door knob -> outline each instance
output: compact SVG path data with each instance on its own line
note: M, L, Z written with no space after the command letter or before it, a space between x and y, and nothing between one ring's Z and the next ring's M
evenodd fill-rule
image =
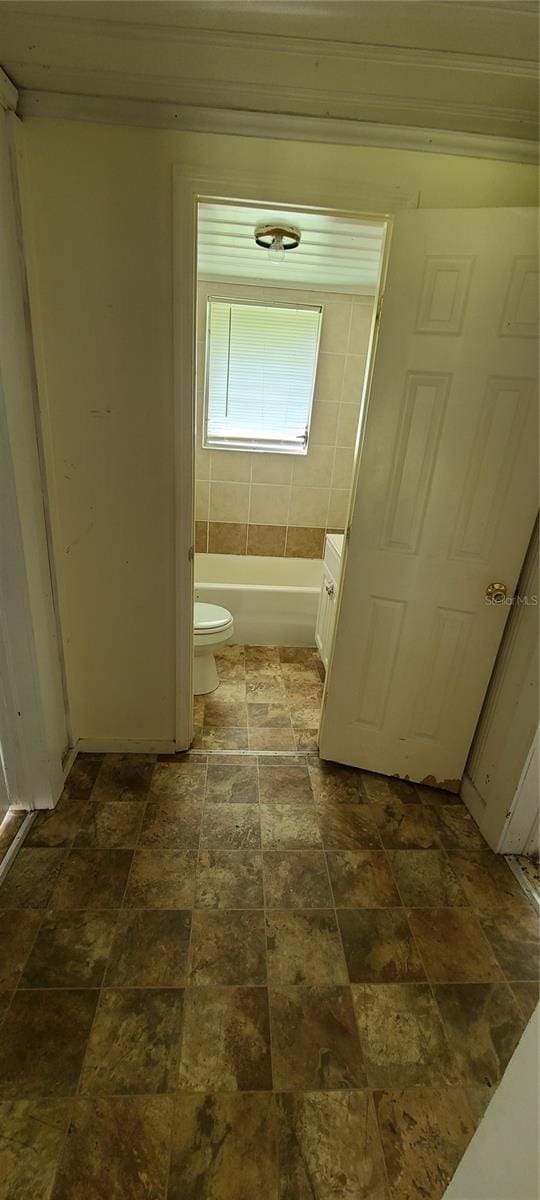
M503 603L507 595L507 589L505 584L501 582L492 582L486 589L486 599L493 603Z

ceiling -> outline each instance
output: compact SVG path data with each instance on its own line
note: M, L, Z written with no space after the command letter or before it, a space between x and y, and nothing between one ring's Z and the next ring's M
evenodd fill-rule
M384 229L380 222L362 223L324 214L212 203L202 203L198 211L198 274L200 279L236 283L254 283L283 288L309 288L341 292L374 294L377 284ZM286 252L282 262L273 263L265 250L255 244L254 231L256 224L273 222L293 225L302 231L299 248Z
M212 128L211 114L228 114L230 132L239 132L238 117L258 114L268 137L273 135L272 117L304 127L310 121L339 123L343 140L361 140L361 129L376 129L371 140L385 145L385 129L401 130L404 147L414 145L414 131L429 130L434 135L423 148L449 148L449 133L478 140L470 149L454 149L456 153L474 153L481 140L500 157L530 158L530 145L536 136L538 17L537 4L515 0L269 0L173 0L68 0L0 0L0 63L22 94L22 114L63 113L61 97L74 96L139 103L137 124L171 124L184 128Z

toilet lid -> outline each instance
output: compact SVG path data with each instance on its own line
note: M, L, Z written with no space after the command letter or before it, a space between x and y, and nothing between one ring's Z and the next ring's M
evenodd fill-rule
M222 607L216 605L199 602L195 602L194 607L194 630L200 632L210 632L225 627L231 623L232 617L229 611Z

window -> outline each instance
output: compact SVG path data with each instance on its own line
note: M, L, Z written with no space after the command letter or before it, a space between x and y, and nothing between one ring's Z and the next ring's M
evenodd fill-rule
M304 454L307 450L319 342L322 308L313 306L276 305L260 302L232 301L210 298L207 307L207 336L204 431L204 446Z

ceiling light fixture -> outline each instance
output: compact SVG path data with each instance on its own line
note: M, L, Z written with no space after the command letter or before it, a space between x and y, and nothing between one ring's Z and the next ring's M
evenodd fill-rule
M296 248L300 244L301 232L295 227L291 226L268 224L260 224L255 229L255 240L257 245L267 250L269 261L276 264L284 259L285 252Z

